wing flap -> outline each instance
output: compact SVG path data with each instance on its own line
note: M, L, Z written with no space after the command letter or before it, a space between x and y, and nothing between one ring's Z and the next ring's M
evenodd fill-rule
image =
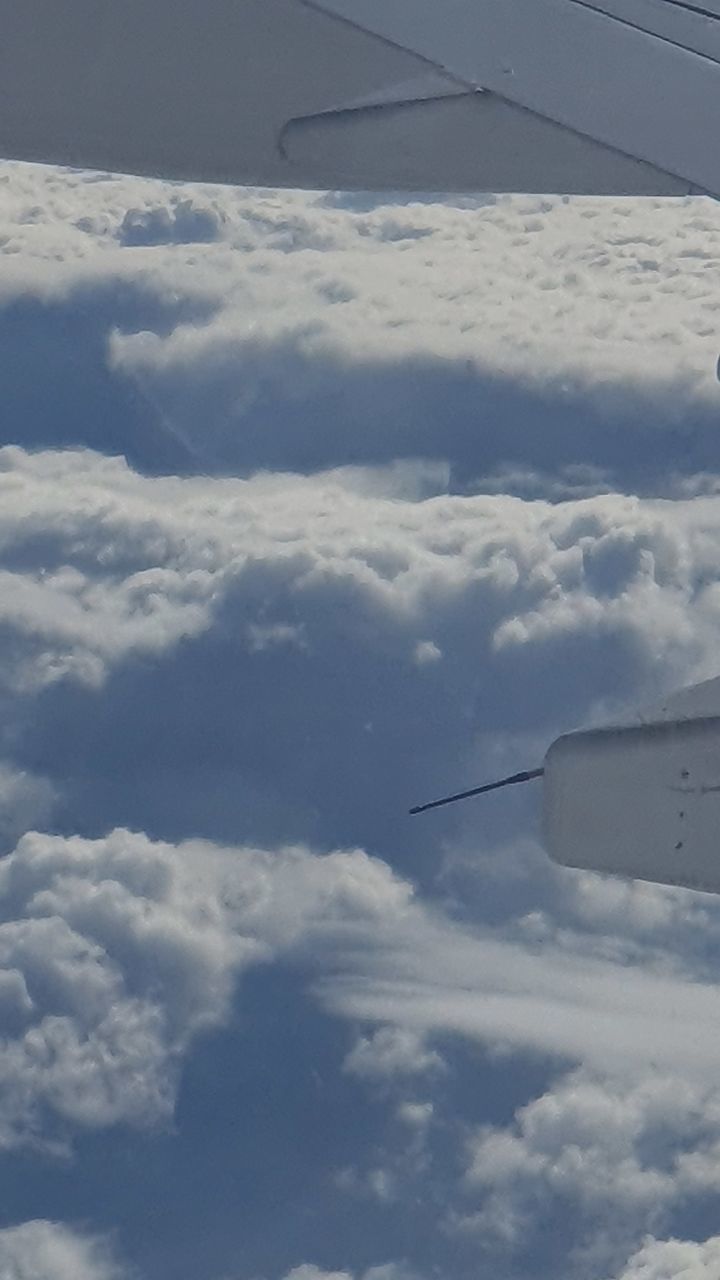
M493 92L504 99L684 180L692 189L720 193L720 155L708 133L708 119L720 118L720 67L707 56L572 0L447 0L415 0L411 7L403 0L305 0L309 4L417 54L468 85Z
M389 101L352 110L342 110L294 120L285 128L281 142L290 168L320 186L339 186L349 189L430 190L582 194L681 195L689 189L683 181L485 92L457 93L434 99Z

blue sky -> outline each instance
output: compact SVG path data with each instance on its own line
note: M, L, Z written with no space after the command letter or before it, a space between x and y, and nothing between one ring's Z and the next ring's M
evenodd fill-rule
M558 870L541 849L537 789L409 820L409 804L538 762L557 733L649 703L677 685L716 674L720 618L716 360L720 219L710 201L404 200L199 188L6 164L0 172L0 382L4 397L0 484L0 1007L0 1171L0 1272L15 1280L477 1280L714 1280L719 1269L720 1103L716 1080L720 918L713 898Z

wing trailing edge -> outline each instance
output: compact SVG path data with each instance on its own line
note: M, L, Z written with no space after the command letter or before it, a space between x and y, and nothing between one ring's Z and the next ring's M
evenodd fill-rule
M617 20L618 0L600 0L592 7L572 0L395 0L116 0L0 0L0 157L207 182L316 188L673 195L696 191L720 194L720 160L706 124L720 114L720 66L710 55L720 24L661 0L622 0L623 6L648 14L643 29ZM659 34L661 16L673 23L677 44Z

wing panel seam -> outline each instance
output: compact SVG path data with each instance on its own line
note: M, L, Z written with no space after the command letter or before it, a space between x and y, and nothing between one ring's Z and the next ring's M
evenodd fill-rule
M720 59L714 57L709 54L687 46L678 40L651 30L637 22L608 12L602 5L591 0L569 0L572 4L579 8L593 12L603 17L608 21L639 32L646 35L652 39L700 58L715 66L720 66ZM718 15L710 14L687 5L679 3L674 0L662 0L663 3L669 3L688 12L706 16L720 22Z

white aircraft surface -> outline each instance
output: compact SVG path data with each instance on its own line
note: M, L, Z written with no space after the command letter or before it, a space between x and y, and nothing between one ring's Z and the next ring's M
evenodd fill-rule
M720 894L720 677L682 690L668 698L662 705L618 725L570 733L557 739L547 751L542 767L411 809L413 815L511 785L542 779L544 842L553 860L565 866Z
M0 156L197 181L317 188L617 194L720 193L720 149L716 143L720 108L720 0L0 0Z
M720 0L0 0L0 157L196 181L291 187L435 192L468 191L642 195L720 194ZM546 841L551 856L563 864L720 892L720 681L693 690L631 725L567 735L551 746L542 769L509 780L543 777Z
M546 754L543 779L545 843L553 858L564 865L712 892L720 893L720 716L712 714L709 702L700 713L686 718L644 721L634 725L569 734L557 740Z

